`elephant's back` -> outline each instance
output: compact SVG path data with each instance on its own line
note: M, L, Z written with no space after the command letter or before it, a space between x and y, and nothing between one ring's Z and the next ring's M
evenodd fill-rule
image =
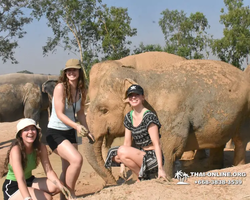
M122 65L131 67L137 70L142 70L163 69L163 70L169 66L170 65L186 60L185 58L172 54L164 52L146 52L144 53L133 55L128 56L119 60L122 64Z
M237 93L247 90L249 85L243 71L227 63L221 61L205 60L186 60L174 64L163 70L156 70L148 72L146 76L150 76L152 78L146 82L156 87L160 82L160 86L158 88L162 85L162 89L167 88L167 91L175 92L180 90L185 93L195 93L200 92L202 95L206 92L220 92L223 94L228 93L230 98L230 94Z
M162 70L139 71L130 68L122 67L120 70L118 66L110 69L111 79L107 78L106 83L110 85L114 84L115 79L120 76L120 79L130 78L130 79L134 80L144 88L145 92L145 96L149 103L160 112L166 113L169 112L170 116L175 117L177 113L189 113L189 118L196 118L193 116L198 115L205 120L205 115L213 116L221 119L226 116L231 117L237 117L241 111L246 112L250 112L246 109L249 99L249 84L243 71L242 71L231 65L221 61L203 60L186 60L174 64Z
M40 85L47 80L52 79L58 79L58 76L51 75L33 74L16 73L12 73L10 74L0 75L0 85L3 84L11 84L18 85L28 83L32 83Z

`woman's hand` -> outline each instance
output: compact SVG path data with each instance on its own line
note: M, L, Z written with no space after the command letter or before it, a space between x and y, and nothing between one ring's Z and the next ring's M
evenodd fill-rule
M95 139L94 136L87 130L89 129L86 129L83 125L77 124L77 133L81 135L83 137L88 137L89 140L92 145L95 141Z
M166 174L164 170L162 169L158 169L158 179L162 178L166 181L167 181Z
M84 137L86 137L89 132L83 125L77 124L77 128L76 126L77 130L76 128L78 134L79 134Z
M71 200L73 200L74 199L71 194L69 190L64 186L63 185L60 189L62 193L63 193L66 198L66 199Z

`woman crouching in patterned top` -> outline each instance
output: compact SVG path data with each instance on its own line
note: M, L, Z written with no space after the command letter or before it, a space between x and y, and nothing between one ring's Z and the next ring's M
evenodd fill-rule
M152 174L156 174L158 171L158 178L164 178L166 181L166 175L163 169L164 158L160 146L160 135L159 130L161 125L157 117L154 113L143 106L144 96L144 92L142 87L138 85L131 85L126 92L126 96L129 102L133 109L128 113L126 115L124 120L125 132L125 137L123 146L118 147L114 147L109 150L105 163L105 167L109 168L112 166L116 166L122 163L126 166L136 174L139 180L146 180L151 178ZM137 148L132 147L132 137L135 144Z

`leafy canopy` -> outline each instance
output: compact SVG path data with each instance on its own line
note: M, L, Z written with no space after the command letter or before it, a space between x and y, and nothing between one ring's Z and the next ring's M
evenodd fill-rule
M19 63L18 62L14 56L15 50L14 52L15 49L18 45L18 41L21 37L22 39L26 33L23 28L24 25L30 23L33 19L29 17L25 17L23 10L24 7L26 7L26 0L1 0L0 3L0 57L2 58L3 62L5 62L10 59L13 64Z
M221 60L230 63L240 69L245 58L248 64L248 58L250 47L250 11L249 6L243 7L243 0L224 0L224 2L228 12L221 8L220 24L224 24L225 27L223 31L224 37L220 39L216 39L213 44L212 49L214 54L218 56Z
M165 51L174 54L184 57L188 59L200 59L204 58L204 50L208 56L209 54L207 49L210 45L212 37L205 31L210 27L206 18L203 13L197 12L187 17L184 11L176 11L178 10L171 11L167 9L161 13L162 17L159 21L160 26L164 35L166 44Z
M30 6L33 10L32 15L38 19L44 16L48 19L48 25L52 30L54 34L54 37L49 37L47 42L43 49L44 56L50 52L56 52L57 47L61 47L74 53L75 54L79 53L82 63L84 63L84 70L85 76L88 80L88 72L93 63L103 59L117 59L129 55L129 49L127 45L131 44L131 42L127 41L127 37L133 37L136 33L136 29L132 29L130 26L131 18L128 16L127 9L113 7L109 8L99 0L39 0L41 1L31 0Z

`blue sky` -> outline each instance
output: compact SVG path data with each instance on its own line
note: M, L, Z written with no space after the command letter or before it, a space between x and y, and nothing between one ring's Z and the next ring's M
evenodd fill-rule
M219 24L220 15L220 11L224 6L224 0L209 0L211 1L203 0L150 0L103 0L108 6L123 7L128 9L129 16L132 18L131 27L137 28L137 36L130 38L133 44L137 46L141 41L145 44L157 44L164 45L164 37L158 24L159 19L162 17L160 13L165 9L183 11L189 16L191 13L202 12L208 20L210 27L211 27L208 32L214 36L214 38L221 38L223 35L223 25ZM45 19L39 21L35 20L30 24L25 26L27 33L19 42L19 46L15 51L15 56L19 63L20 64L12 64L9 62L2 64L1 63L0 74L14 73L18 71L27 70L35 73L52 74L59 74L60 70L64 67L66 61L71 58L79 58L79 55L75 55L64 51L59 47L56 53L43 57L42 52L42 46L46 44L47 37L52 36L52 31L47 27ZM245 0L245 5L250 0ZM213 56L209 59L215 59Z

